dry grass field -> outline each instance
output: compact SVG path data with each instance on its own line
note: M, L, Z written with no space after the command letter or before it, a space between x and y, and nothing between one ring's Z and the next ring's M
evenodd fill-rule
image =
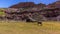
M11 21L0 21L0 34L60 34L60 22L58 21L59 22L54 21L48 22L43 22L43 25L42 26L38 26L37 23L31 23L21 22L13 21L15 22Z

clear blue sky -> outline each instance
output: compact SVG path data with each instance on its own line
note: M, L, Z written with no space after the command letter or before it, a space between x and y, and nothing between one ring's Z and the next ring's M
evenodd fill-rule
M0 0L0 8L7 8L12 5L16 4L20 2L33 2L37 4L40 3L48 4L51 3L58 1L56 0Z

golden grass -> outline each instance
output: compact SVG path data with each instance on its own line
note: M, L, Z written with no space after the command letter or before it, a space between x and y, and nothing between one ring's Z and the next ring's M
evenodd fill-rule
M0 34L60 34L60 22L53 22L55 21L47 22L43 22L43 25L42 26L38 26L37 23L31 23L21 22L13 21L15 22L9 21L10 22L6 21L2 21L4 22L0 21ZM8 23L7 24L7 22L8 22Z

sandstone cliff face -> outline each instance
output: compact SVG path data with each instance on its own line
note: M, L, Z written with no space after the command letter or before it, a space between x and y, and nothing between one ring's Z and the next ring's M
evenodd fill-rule
M22 2L20 3L19 3L15 5L10 6L10 8L23 8L34 7L45 7L46 5L41 3L39 4L35 4L32 2Z
M36 5L32 2L22 2L15 5L13 5L9 8L21 8L22 7L23 8L28 7L32 7Z
M55 8L54 7L60 8L60 1L57 1L53 3L46 6L46 7L53 8L51 7Z
M60 1L57 1L55 5L56 7L60 8Z
M45 7L51 8L52 7L56 7L60 8L60 1L57 1L51 4L47 5L40 3L41 4L36 4L32 2L22 2L11 6L8 8L25 8L32 7L36 7L40 8Z

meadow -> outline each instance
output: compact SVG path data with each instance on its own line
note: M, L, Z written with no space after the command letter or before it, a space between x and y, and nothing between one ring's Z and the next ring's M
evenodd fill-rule
M20 21L0 21L0 34L60 34L60 22L58 21L52 21L48 22L50 21L45 22L44 21L42 26L38 26L36 22L34 23L28 23Z

